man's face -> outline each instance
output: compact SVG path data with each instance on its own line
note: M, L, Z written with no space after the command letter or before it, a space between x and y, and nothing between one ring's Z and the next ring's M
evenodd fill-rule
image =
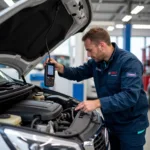
M85 48L87 51L88 58L89 57L93 58L96 62L102 61L104 58L104 52L103 51L100 43L98 44L96 44L89 39L86 39L84 42Z

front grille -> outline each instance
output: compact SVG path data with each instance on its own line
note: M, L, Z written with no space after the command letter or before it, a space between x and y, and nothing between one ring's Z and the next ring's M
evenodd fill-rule
M94 146L95 150L106 150L105 139L102 133L100 132L96 137L94 140Z

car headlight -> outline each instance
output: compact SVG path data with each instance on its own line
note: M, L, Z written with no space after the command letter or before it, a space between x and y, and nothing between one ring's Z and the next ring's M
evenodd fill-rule
M11 143L14 148L18 150L49 150L47 149L56 150L81 150L80 146L76 143L68 140L69 139L65 140L65 139L53 136L40 133L30 131L30 129L27 133L27 131L20 131L6 128L5 130L4 128L4 133L6 134L7 138L5 137L5 141L6 141L8 137L8 139Z

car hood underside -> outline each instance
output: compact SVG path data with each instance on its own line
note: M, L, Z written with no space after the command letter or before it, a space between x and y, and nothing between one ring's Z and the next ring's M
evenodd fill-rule
M37 0L27 1L20 0L10 8L6 8L6 9L0 12L2 14L0 20L0 63L16 68L19 72L20 75L24 75L30 71L38 63L39 63L46 54L49 48L50 52L54 50L55 48L72 35L80 31L83 31L85 27L89 24L91 18L90 15L90 9L88 1L64 0L41 0L39 5L37 4ZM48 48L47 50L46 43L46 39L47 41Z

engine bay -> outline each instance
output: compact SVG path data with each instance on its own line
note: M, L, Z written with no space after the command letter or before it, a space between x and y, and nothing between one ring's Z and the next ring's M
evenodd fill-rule
M75 140L80 141L84 141L93 136L97 131L103 124L101 118L97 112L96 111L87 113L85 113L81 111L75 111L74 109L75 107L79 102L73 98L63 94L47 89L42 89L38 87L32 87L31 85L27 85L29 86L28 88L25 85L25 89L27 88L28 92L24 92L24 94L20 93L19 95L19 93L13 97L11 97L11 102L13 98L15 103L11 104L11 106L6 103L4 107L9 106L7 110L1 115L0 116L0 123L6 123L11 124L17 126L26 127L37 131L46 133L50 134L54 134L60 137L77 139ZM10 98L7 98L7 102L8 100ZM20 87L23 88L23 86Z

